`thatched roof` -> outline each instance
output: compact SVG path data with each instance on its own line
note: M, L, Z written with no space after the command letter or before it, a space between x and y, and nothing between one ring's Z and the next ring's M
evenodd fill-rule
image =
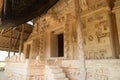
M1 4L0 5L2 9L1 8L0 11L2 10L2 12L0 12L0 13L2 13L1 17L0 15L2 22L2 24L1 22L0 27L6 27L13 26L11 27L17 26L31 20L36 17L37 17L46 12L47 12L47 10L55 4L58 0L0 0Z
M26 22L31 20L34 19L34 18L39 16L46 12L47 12L47 10L55 4L58 0L0 0L0 50L4 50L8 51L8 48L11 46L11 51L15 50L14 49L14 47L17 52L19 48L20 38L21 26L18 25L20 25L26 23ZM26 41L31 32L33 28L31 25L25 24L24 37L24 39L22 40ZM14 27L16 26L20 26L18 27ZM12 37L11 35L12 33ZM10 43L11 41L11 44Z
M20 39L20 35L22 26L18 26L20 27L16 27L12 28L13 27L10 28L0 29L0 50L3 50L8 51L8 50L10 46L10 40L11 42L11 51L15 51L13 50L18 51L19 49ZM23 41L25 42L29 36L32 31L33 27L33 26L28 24L24 24L24 28ZM12 32L12 36L11 34Z

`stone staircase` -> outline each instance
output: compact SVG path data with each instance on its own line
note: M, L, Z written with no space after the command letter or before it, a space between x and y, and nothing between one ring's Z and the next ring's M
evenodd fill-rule
M46 77L47 79L45 80L70 80L66 77L65 73L64 73L62 68L59 67L61 66L46 66L47 70L46 71Z

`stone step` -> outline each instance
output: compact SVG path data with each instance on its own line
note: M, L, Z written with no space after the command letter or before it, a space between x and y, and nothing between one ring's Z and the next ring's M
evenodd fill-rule
M47 74L49 77L48 76L49 80L70 80L67 78L66 77L65 73L64 73L62 68L60 66L56 66L52 65L54 66L47 66L48 72L47 73L49 74Z
M63 72L59 73L53 74L53 76L55 79L66 78L65 73L61 73Z
M49 66L48 68L53 69L57 69L61 67L59 66Z
M56 78L52 79L54 78L49 78L49 80L70 80L67 78Z
M53 79L56 80L70 80L67 78L59 78L57 79Z
M63 72L63 69L53 69L49 70L52 71L50 72L54 74L55 73L59 73Z

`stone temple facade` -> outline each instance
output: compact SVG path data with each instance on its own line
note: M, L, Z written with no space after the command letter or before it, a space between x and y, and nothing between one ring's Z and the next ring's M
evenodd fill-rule
M23 50L24 55L19 56L15 56L6 59L7 63L6 68L6 76L7 76L9 80L120 80L120 59L119 61L120 55L120 4L120 0L59 0L55 5L48 10L48 12L39 17L38 17L33 20L34 24L34 28L33 31L26 42L24 44L24 52Z

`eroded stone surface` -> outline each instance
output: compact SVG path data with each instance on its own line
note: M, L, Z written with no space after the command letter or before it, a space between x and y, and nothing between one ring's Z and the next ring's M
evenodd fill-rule
M115 47L113 35L114 30L112 30L114 26L115 27L111 17L114 17L110 14L116 13L117 28L119 34L119 14L120 10L119 5L118 5L120 1L116 0L115 7L113 8L110 4L111 0L80 0L80 6L76 6L80 8L80 14L77 14L78 8L76 8L75 0L59 0L59 2L55 5L45 14L33 20L35 24L34 23L34 27L33 31L24 45L24 50L25 58L28 58L24 60L18 57L14 57L8 60L8 63L6 67L6 70L10 78L14 78L18 80L44 80L45 76L44 72L46 71L45 66L46 65L57 65L61 66L66 73L68 79L73 80L81 80L80 75L83 73L80 73L80 67L84 65L87 80L120 80L119 73L120 75L120 64L119 59L112 59L120 55L114 50L119 50L119 47ZM63 33L64 35L64 56L59 58L56 52L57 50L56 46L57 41L56 40L56 35ZM79 60L84 60L84 56L86 60L86 62L82 61L82 65ZM76 20L78 15L80 17L80 21ZM30 45L29 52L28 54L27 50L29 44ZM78 23L80 24L81 28L82 29L78 28ZM112 13L111 9L114 9ZM80 56L80 53L82 53L82 56ZM79 29L81 30L76 30ZM83 32L78 32L81 31Z

